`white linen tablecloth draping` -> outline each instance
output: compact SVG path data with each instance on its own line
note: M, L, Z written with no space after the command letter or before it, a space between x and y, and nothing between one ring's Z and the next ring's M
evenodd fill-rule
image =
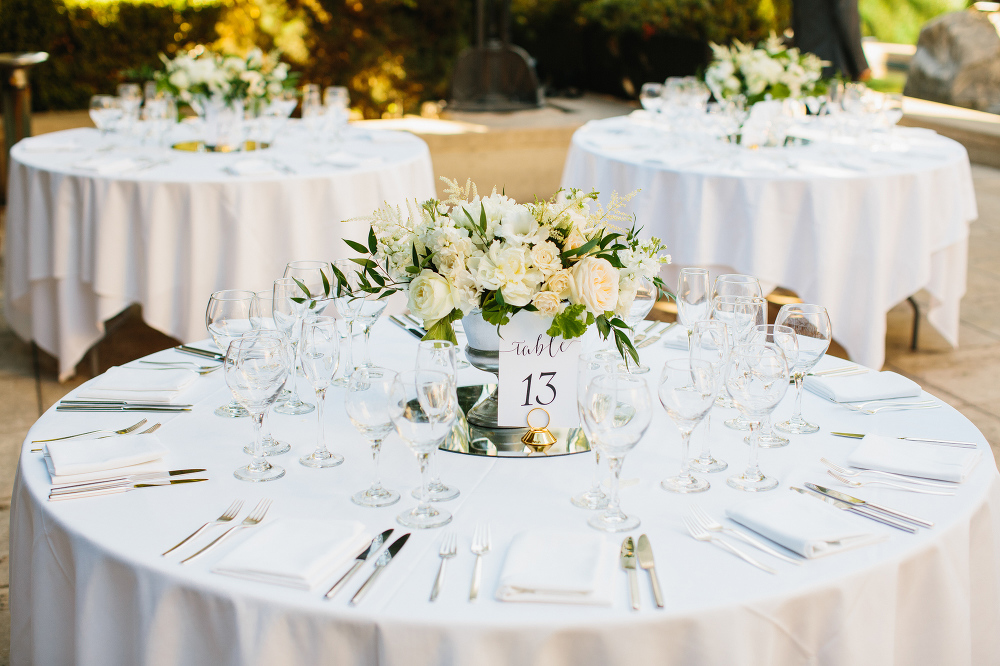
M382 452L382 481L404 495L397 505L371 510L351 504L349 496L371 483L372 464L368 445L349 423L343 410L343 389L330 389L327 430L330 446L347 458L341 467L322 470L303 468L296 459L314 446L315 414L269 417L273 433L293 444L293 453L270 459L288 470L284 479L255 485L234 480L231 472L249 458L240 451L251 435L249 421L218 418L211 411L230 396L217 373L197 380L218 387L189 414L156 415L170 468L207 467L209 482L48 504L48 474L28 441L126 421L125 415L46 413L28 432L14 487L11 523L12 664L178 664L387 665L572 666L820 664L842 666L981 666L1000 662L1000 478L983 434L947 404L930 412L885 412L868 417L806 393L804 415L822 425L821 434L793 437L790 447L760 452L761 469L781 480L779 488L760 497L729 489L724 478L747 463L743 434L721 426L728 409L715 416L714 454L730 463L729 471L709 476L711 490L686 498L660 490L659 480L677 471L680 437L658 407L646 436L625 460L623 478L639 478L622 489L622 509L639 517L654 549L667 608L655 609L646 573L640 570L641 611L630 611L625 573L616 569L612 606L505 603L494 598L508 547L515 535L530 529L589 534L588 513L567 501L589 484L594 462L590 454L544 459L493 459L438 452L441 479L461 489L460 498L442 505L456 517L445 529L416 531L361 604L352 608L347 602L373 568L369 563L336 599L321 598L341 570L312 593L210 573L216 563L250 536L248 529L209 556L181 566L179 554L159 554L241 497L245 514L263 496L274 500L267 520L311 517L361 521L372 534L394 526L394 538L406 533L393 518L415 504L408 491L418 483L417 461L394 434L387 439ZM953 497L919 495L871 487L850 492L934 521L936 526L912 536L863 520L863 528L886 536L885 541L794 566L771 559L780 574L770 575L686 534L680 519L696 503L721 520L726 508L792 491L788 486L810 480L833 486L818 460L823 455L842 465L859 442L828 435L831 430L946 437L978 442L984 458ZM384 321L372 335L375 361L397 369L412 368L414 341ZM485 558L482 594L475 605L466 601L474 562L469 542L476 523L492 523L493 549ZM458 534L458 556L450 561L441 597L429 603L441 539L449 529ZM683 354L657 346L641 350L655 372L664 359ZM793 399L791 390L774 417L790 415ZM480 381L482 373L462 369L460 383ZM182 357L166 350L160 359Z
M368 224L344 220L369 214L386 201L397 204L408 198L427 199L436 195L428 146L419 138L403 132L351 129L338 149L382 161L343 167L327 163L313 164L308 158L308 137L293 127L271 149L247 155L169 152L166 163L106 176L77 167L99 144L97 130L78 129L25 140L13 147L10 157L5 248L5 315L15 332L58 358L60 379L68 378L87 350L104 335L104 322L132 304L141 303L145 322L185 343L205 337L204 315L208 294L223 288L268 289L288 261L304 259L335 260L351 253L341 238L366 239ZM224 169L250 157L271 160L284 170L279 174L237 176ZM73 140L80 150L30 151L33 141L53 141L53 137ZM134 157L144 154L134 147L115 150Z
M613 191L622 194L641 190L628 206L646 234L664 239L675 265L721 265L794 290L805 302L823 304L830 310L834 336L858 363L879 369L884 361L886 313L899 302L925 288L932 296L927 318L953 346L958 342L960 300L966 289L968 225L978 216L968 156L961 144L940 136L898 128L899 150L876 153L857 147L827 146L821 142L799 148L778 148L736 152L679 146L676 139L623 117L590 122L575 133L562 176L562 186L599 190L605 204Z

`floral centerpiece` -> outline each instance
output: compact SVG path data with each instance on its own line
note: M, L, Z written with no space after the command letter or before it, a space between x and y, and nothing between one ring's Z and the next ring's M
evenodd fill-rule
M406 207L384 206L365 219L372 223L367 244L345 241L364 256L356 259L362 291L382 298L405 290L411 314L422 320L429 339L456 341L452 322L478 312L490 325L503 326L521 309L553 319L547 334L567 339L579 337L595 323L603 339L613 334L620 353L639 361L623 317L632 305L640 279L646 278L666 292L658 274L661 265L670 262L659 239L640 239L635 225L626 230L612 225L616 222L632 222L622 211L629 198L613 195L606 209L597 202L597 192L561 190L549 200L522 204L496 191L481 197L471 180L463 187L456 181L442 179L448 184L445 201L410 202ZM345 276L337 272L338 284L346 284Z
M259 49L253 49L245 56L218 54L200 46L189 51L181 52L173 59L160 55L165 67L155 74L159 89L170 93L179 100L189 103L198 103L198 99L221 98L227 103L249 100L270 100L286 89L294 87L295 76L290 74L288 65L280 61L280 53L277 49L266 54Z
M822 77L822 68L829 64L813 54L800 52L797 48L789 48L772 32L770 37L755 48L736 39L731 47L710 43L714 58L705 74L705 81L717 99L722 100L743 94L748 105L768 99L796 98L826 94L827 84Z

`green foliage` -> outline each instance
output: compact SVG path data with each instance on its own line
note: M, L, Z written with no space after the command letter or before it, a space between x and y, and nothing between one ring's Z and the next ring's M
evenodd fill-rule
M916 44L921 27L929 20L941 14L964 9L967 3L963 0L859 0L859 11L861 15L863 34L874 36L880 41L895 43Z
M563 312L555 316L547 334L553 337L561 337L565 339L571 339L583 336L590 325L594 323L594 316L587 312L585 306L581 304L567 306Z

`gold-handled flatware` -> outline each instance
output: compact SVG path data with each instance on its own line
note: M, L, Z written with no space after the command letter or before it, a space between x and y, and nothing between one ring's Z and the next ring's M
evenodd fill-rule
M620 560L622 568L627 572L629 585L630 599L631 606L633 610L639 610L640 603L634 542L630 535L622 543L620 554Z
M238 514L241 509L243 504L243 500L235 500L217 519L207 522L181 541L161 554L165 556L183 545L200 534L205 530L213 526L227 523L232 521Z
M678 322L673 322L656 334L646 338L636 345L637 348L642 348L650 346L661 339L665 334L678 325Z
M642 534L638 540L638 560L639 566L647 571L650 579L656 605L659 608L664 608L664 603L659 581L655 568L655 562L654 557L649 539L646 534Z
M122 435L129 434L144 425L148 420L144 418L131 426L117 430L111 430L101 429L89 431L72 435L46 439L32 440L32 443L43 443L64 440L93 434L104 433L111 435Z
M172 486L172 485L194 483L207 481L207 479L200 478L198 479L191 479L169 480L159 482L141 483L134 483L128 482L111 487L107 487L99 489L84 489L71 492L62 492L50 491L49 501L57 501L83 498L115 494L126 492L136 489Z
M633 342L636 343L640 342L648 337L655 328L664 322L654 321L640 333L637 333Z
M149 428L138 433L138 435L149 434L153 433L159 429L162 425L161 423L157 423ZM31 450L31 452L40 452L44 451L44 448L36 448ZM109 438L115 435L108 435L104 437L97 438L95 439L100 439Z
M237 530L252 527L258 525L265 517L271 504L271 500L267 499L261 499L249 515L245 518L243 522L230 528L217 538L195 553L181 561L182 564L189 562L206 553L213 548Z
M166 480L172 477L207 472L204 468L173 470L161 472L152 472L133 474L104 479L66 484L53 485L51 490L52 494L99 489L106 487L126 485L133 483L160 481Z

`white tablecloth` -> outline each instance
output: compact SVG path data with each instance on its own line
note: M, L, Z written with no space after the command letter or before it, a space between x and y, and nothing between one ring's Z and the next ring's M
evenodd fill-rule
M307 135L292 128L260 156L295 171L276 175L234 176L222 169L252 155L169 152L168 163L108 176L76 168L100 142L96 130L79 129L27 139L11 150L5 245L5 315L16 333L58 358L60 379L68 378L89 347L104 335L104 322L134 302L142 305L144 321L158 330L188 343L205 336L204 313L209 293L224 288L267 289L288 261L303 259L332 260L350 255L342 237L365 240L368 224L341 221L371 213L385 201L400 203L407 198L427 199L436 196L428 147L421 139L407 133L352 129L336 150L382 161L347 168L310 162ZM32 142L76 141L81 151L31 150ZM120 148L109 154L130 157L142 155L136 148Z
M953 346L958 344L959 306L966 287L968 224L978 216L967 153L960 144L927 131L898 128L895 143L879 151L820 142L804 147L710 152L708 148L621 117L590 122L575 133L562 178L562 186L599 190L604 203L614 191L622 194L641 189L628 207L646 233L664 239L676 265L722 265L796 291L805 302L824 304L831 314L834 336L856 361L878 369L883 365L887 312L899 302L924 288L932 295L927 318Z
M210 393L190 414L149 416L165 423L157 435L169 449L169 468L207 467L209 482L48 504L48 477L39 456L23 449L12 498L11 560L12 664L256 664L515 665L602 666L644 663L685 665L778 664L980 666L1000 661L1000 478L984 436L953 408L865 416L806 394L805 415L823 425L821 434L793 437L789 448L761 452L761 467L782 482L775 494L805 480L832 484L818 461L821 454L842 464L858 442L828 435L830 430L945 436L978 442L984 458L953 498L865 488L853 493L935 521L936 527L911 536L885 527L886 541L795 566L778 562L779 575L771 576L685 534L680 518L694 502L721 519L726 507L756 498L727 487L724 477L747 462L743 435L721 426L727 410L715 416L715 454L731 463L727 473L708 475L713 487L701 496L681 497L659 489L659 480L676 472L680 450L677 430L658 407L644 441L625 459L623 477L639 479L621 491L624 512L637 515L654 548L667 608L655 609L645 572L640 571L641 611L630 611L625 573L616 571L614 607L503 603L492 598L511 537L528 528L589 531L588 514L567 500L588 485L594 460L590 454L544 459L492 459L439 452L442 480L461 489L460 499L442 505L456 516L447 528L415 532L363 602L351 608L347 601L372 569L369 563L332 602L320 598L332 580L311 593L209 573L228 548L184 566L158 554L241 497L245 512L262 496L274 499L268 519L308 516L361 520L373 534L392 526L403 535L394 515L414 505L407 492L418 483L417 461L394 434L383 448L383 483L404 493L401 503L377 510L354 506L348 496L370 483L372 469L368 446L344 417L342 389L330 389L327 430L332 448L347 457L343 466L325 470L306 469L296 459L314 445L315 415L270 417L273 433L293 444L293 453L271 459L288 470L285 479L253 485L233 479L232 471L248 459L240 450L251 434L249 421L220 419L210 411L229 396L218 374L198 379ZM135 421L134 417L49 412L29 432L27 440ZM375 328L375 361L397 368L412 367L413 339L385 322ZM484 519L492 522L493 550L484 559L483 593L475 606L466 601L474 559L469 550L473 526ZM438 565L437 549L446 529L459 535L459 555L450 562L443 593L435 604L427 601ZM642 352L654 371L673 351L651 346ZM775 414L782 419L792 411L791 390ZM463 371L462 384L483 376L472 369Z

